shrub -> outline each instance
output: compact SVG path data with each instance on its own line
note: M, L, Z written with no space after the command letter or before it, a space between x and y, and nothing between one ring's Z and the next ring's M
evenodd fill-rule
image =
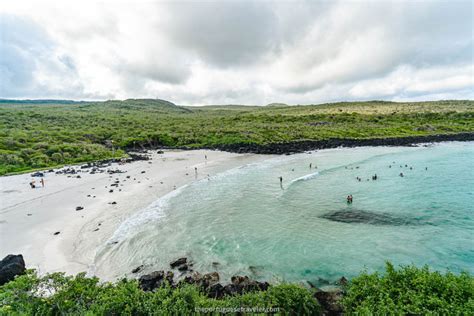
M66 276L62 273L52 273L39 278L34 270L28 270L26 274L0 287L0 315L138 315L184 315L193 314L202 309L211 310L215 308L231 309L250 308L278 308L282 313L301 314L319 314L319 306L310 291L296 285L284 285L274 286L265 292L247 293L243 295L228 296L221 300L209 298L196 287L192 285L185 285L174 289L169 287L160 288L154 292L145 292L140 289L136 280L123 280L116 283L100 283L97 278L86 278L84 272L74 276Z
M396 270L391 263L386 263L386 272L382 275L378 273L369 274L364 272L350 282L346 295L343 300L344 306L349 315L384 315L388 314L403 315L474 315L474 279L468 273L462 273L458 275L448 272L444 275L438 272L431 272L427 266L420 268L413 266L404 266Z

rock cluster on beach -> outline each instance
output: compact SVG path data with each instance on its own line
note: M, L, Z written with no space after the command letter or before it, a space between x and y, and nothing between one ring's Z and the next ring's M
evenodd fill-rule
M162 287L168 286L175 288L185 284L191 284L197 286L210 298L221 299L226 296L239 295L250 292L265 291L270 287L270 283L257 281L245 276L236 275L231 277L230 282L226 283L222 282L218 272L214 272L203 274L198 272L194 272L191 268L193 264L185 257L174 260L170 264L171 269L180 271L181 278L176 278L174 272L161 270L145 274L138 278L140 288L145 291L153 291ZM342 299L345 293L344 288L348 282L346 278L342 277L334 286L331 286L324 290L315 288L315 286L309 283L311 287L316 289L314 293L314 297L320 304L323 310L323 315L342 315L343 311L342 304ZM145 265L141 265L131 271L136 274L143 269ZM188 274L182 272L187 270Z

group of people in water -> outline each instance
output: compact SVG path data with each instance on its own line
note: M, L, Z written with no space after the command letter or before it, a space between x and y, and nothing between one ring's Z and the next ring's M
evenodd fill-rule
M36 186L36 182L35 180L31 180L29 184L32 189L34 189L38 186ZM44 178L41 178L40 181L41 186L44 188L45 184Z
M353 202L353 198L352 194L351 194L346 197L347 203L348 204L352 204ZM282 190L283 188L283 177L281 176L279 176L280 186ZM375 174L371 177L373 181L376 181L378 178L377 174ZM361 179L358 175L356 178L360 183L362 181L362 177ZM404 176L403 172L400 172L399 176L401 177L405 177ZM312 169L312 163L310 163L309 166L310 169ZM410 165L409 169L412 170L414 169ZM408 166L409 165L405 164L405 167L408 168ZM428 170L428 167L425 167L425 170ZM389 168L393 167L391 166L393 165L389 165ZM359 169L358 165L355 169ZM317 169L317 166L315 166L314 169ZM404 166L400 165L401 168ZM345 168L348 169L347 165ZM350 168L351 170L355 168ZM294 171L294 169L291 170ZM366 180L369 181L369 179Z

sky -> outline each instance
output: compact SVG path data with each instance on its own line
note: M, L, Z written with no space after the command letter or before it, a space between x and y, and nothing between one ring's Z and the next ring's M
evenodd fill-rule
M425 1L421 0L401 1L196 1L103 1L73 0L47 1L1 0L0 5L0 98L98 100L136 98L158 98L185 105L228 104L264 105L269 103L312 104L339 101L369 100L415 101L449 99L474 99L473 1Z

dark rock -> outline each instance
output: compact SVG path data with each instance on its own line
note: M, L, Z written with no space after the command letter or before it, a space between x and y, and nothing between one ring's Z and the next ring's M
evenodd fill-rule
M115 190L111 189L110 188L109 193L113 193L114 191Z
M151 291L155 289L159 288L163 286L167 283L172 286L174 286L173 279L174 275L173 272L169 271L165 274L165 272L163 271L154 271L154 272L144 275L139 278L139 285L142 290L147 291Z
M241 294L249 292L261 291L265 291L269 288L269 283L265 282L259 282L251 279L247 276L233 276L231 279L231 284L225 286L225 290L226 294L230 295Z
M328 315L342 315L343 311L342 300L344 292L340 289L336 289L328 291L317 291L314 295L324 310L323 309L323 314Z
M220 299L224 297L225 293L225 288L219 283L217 283L210 286L207 293L208 297L216 299Z
M44 173L40 172L36 172L32 174L31 173L31 177L44 177Z
M59 235L61 233L58 231L53 234L54 235Z
M141 265L137 267L132 270L131 273L136 273L140 271L141 271L144 266L145 265Z
M348 280L343 276L335 283L338 285L342 286L346 286L348 284Z
M187 258L185 257L181 257L183 258L180 258L170 263L171 268L175 268L179 266L187 263Z
M219 282L220 278L219 274L216 272L210 272L212 273L205 274L202 278L205 285L208 285L205 287L208 287Z
M22 255L7 255L4 259L0 261L0 286L8 282L14 280L15 276L24 274L25 270L26 270L25 265L24 259L23 259Z
M428 135L419 136L399 137L376 138L368 139L354 139L334 138L323 140L316 140L298 141L283 143L276 143L261 145L249 143L222 144L204 148L206 149L216 149L230 152L243 153L270 154L285 154L298 153L320 149L343 147L376 146L411 146L415 144L422 143L449 141L474 141L474 133L468 131L467 133ZM185 146L181 149L188 149Z
M160 287L163 281L165 276L164 271L155 271L151 273L144 275L139 278L139 285L142 290L147 291L151 291L155 289Z
M390 225L394 226L411 225L418 225L423 223L418 220L414 219L401 217L397 217L387 214L383 213L379 213L366 211L353 209L346 210L342 210L328 213L319 217L333 221L345 223L359 223L375 225Z
M186 271L188 270L188 266L187 264L183 264L179 266L178 265L178 270L181 271Z
M164 151L160 150L159 151L158 149L157 154L164 154Z
M146 173L144 172L146 171L141 171L142 174Z
M85 208L81 206L77 206L76 209L76 211L79 211L84 209Z

